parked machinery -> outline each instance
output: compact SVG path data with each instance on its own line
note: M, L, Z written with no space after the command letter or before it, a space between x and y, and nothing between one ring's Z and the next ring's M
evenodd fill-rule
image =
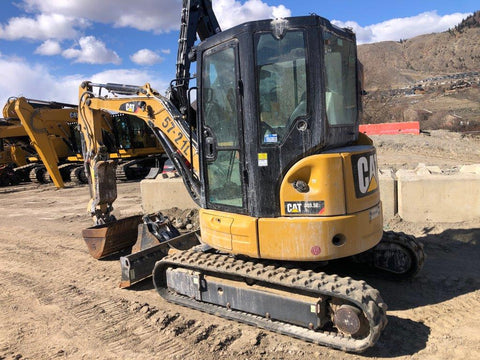
M27 168L28 158L34 154L34 149L30 146L28 137L19 120L13 119L0 119L0 186L15 185L23 181L28 181L28 172Z
M4 108L4 116L12 126L7 127L11 133L15 123L16 130L22 134L24 143L30 143L31 153L20 168L13 169L18 173L28 174L31 181L42 183L54 182L56 187L63 187L65 182L72 181L83 183L88 182L84 169L81 140L77 127L77 106L69 104L36 100L20 97L9 99ZM117 166L117 179L122 180L134 180L144 178L152 168L161 168L166 158L163 150L146 124L132 115L116 115L106 114L102 120L102 139L108 146L110 157L114 159ZM5 136L10 136L10 142L15 139L5 132ZM18 147L10 147L9 151L15 148L18 152Z

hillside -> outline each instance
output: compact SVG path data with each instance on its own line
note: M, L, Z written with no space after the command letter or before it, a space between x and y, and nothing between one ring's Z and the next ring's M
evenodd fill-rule
M411 39L367 44L358 46L359 59L363 63L365 76L365 88L369 94L364 97L364 123L404 121L420 121L422 129L447 129L459 131L480 131L480 11L476 11L473 15L464 20L454 28L442 33L422 35Z
M476 71L480 71L480 10L473 15L466 19L454 29L442 33L428 34L397 42L391 41L360 45L358 49L358 56L364 67L366 82L365 87L367 91L391 89L408 85L423 79L435 76Z

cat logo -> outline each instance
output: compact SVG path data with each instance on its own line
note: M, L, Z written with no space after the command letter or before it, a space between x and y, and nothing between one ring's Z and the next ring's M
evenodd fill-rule
M372 152L352 156L352 162L353 172L355 183L355 188L357 198L363 197L369 195L374 192L378 189L378 174L376 152L372 150Z
M133 113L137 113L140 111L145 111L146 107L146 105L145 101L130 101L132 102L127 102L120 105L119 110L128 112Z
M320 215L324 213L325 209L325 201L303 201L293 202L287 201L283 204L285 204L285 214L309 214Z
M131 102L130 103L126 103L125 106L125 110L129 112L133 112L132 113L136 111L136 107L135 103Z
M298 213L302 212L302 203L288 202L290 203L286 203L286 212L289 213Z

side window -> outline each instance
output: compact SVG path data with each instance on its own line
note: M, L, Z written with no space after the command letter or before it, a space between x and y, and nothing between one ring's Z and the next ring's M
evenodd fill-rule
M137 148L155 147L156 143L155 138L151 129L147 126L143 120L135 116L130 116L130 123L132 135L132 142L134 147Z
M216 206L226 206L240 208L244 208L243 185L241 171L241 152L239 117L239 108L237 92L236 45L225 47L221 50L204 55L202 67L202 97L203 111L202 115L204 126L209 138L215 140L208 147L214 149L212 160L207 163L207 202Z
M230 47L212 54L205 58L204 62L203 83L204 124L213 129L219 146L233 146L238 144L238 125L236 121L237 111L236 86L236 80L234 54L234 47Z
M121 149L131 149L132 147L130 140L130 132L126 118L122 117L115 117L117 118L113 118L113 120L115 124L116 131L118 135L117 137L118 141L118 147Z
M324 31L324 51L326 82L326 92L325 94L327 118L330 125L351 125L355 123L357 116L356 76L355 43L338 37L332 33Z
M256 66L257 86L259 98L261 133L261 144L273 144L281 142L296 119L307 114L306 80L306 59L304 35L303 31L289 31L280 39L275 38L271 33L263 33L258 35L256 39Z

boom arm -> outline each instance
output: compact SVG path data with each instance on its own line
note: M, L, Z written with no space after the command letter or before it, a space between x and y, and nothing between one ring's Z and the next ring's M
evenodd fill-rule
M161 96L147 84L143 86L138 86L115 84L93 84L85 81L80 88L79 99L79 113L85 145L83 150L86 172L89 179L91 194L89 210L97 224L108 222L115 220L111 215L112 205L117 196L113 162L109 158L102 140L100 125L103 111L132 114L144 120L152 129L165 151L180 173L194 201L199 202L200 186L198 172L198 158L196 137L186 119L189 113L190 106L187 94L189 87L191 61L195 61L194 45L198 35L201 41L221 31L220 27L212 8L212 0L183 0L179 41L177 56L176 78L171 84L167 98ZM103 89L118 95L124 95L129 98L101 98L93 93L93 88Z
M187 99L187 93L189 86L191 62L195 60L195 53L193 49L197 34L201 41L221 31L220 27L212 8L211 0L183 0L183 4L180 30L179 43L177 55L176 74L176 79L171 87L170 99L175 106L182 114L186 114L189 106Z
M76 122L76 106L72 105L54 102L47 102L28 99L21 97L16 99L10 99L9 103L20 120L23 127L30 139L43 163L47 169L56 187L58 188L65 187L58 166L59 156L65 157L73 153L73 147L70 141L68 133L68 122Z
M183 117L170 101L151 88L149 84L138 86L115 84L96 84L89 82L83 82L79 90L79 122L83 138L83 150L86 172L89 179L91 199L88 208L96 224L106 223L115 220L111 213L117 194L115 176L115 165L109 157L102 139L101 125L103 117L109 112L122 113L134 115L146 122L153 131L166 153L182 176L186 186L195 201L199 201L200 184L198 174L199 165L196 136ZM125 95L126 97L107 98L96 94L93 89L98 90L98 94L104 89L117 95Z

